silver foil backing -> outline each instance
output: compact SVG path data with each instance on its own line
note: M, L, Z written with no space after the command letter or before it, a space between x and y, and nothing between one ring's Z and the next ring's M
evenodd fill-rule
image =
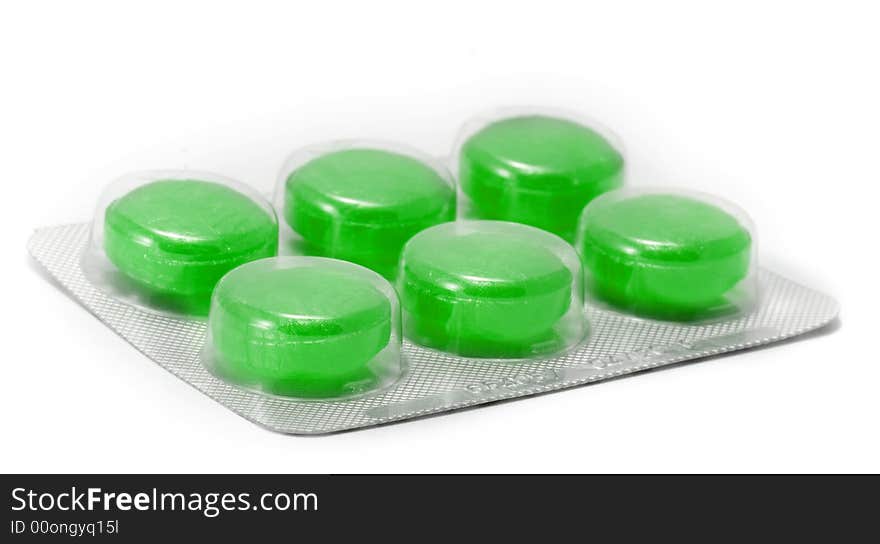
M28 243L30 254L84 307L157 364L241 416L268 429L289 434L321 434L356 429L445 412L506 399L512 399L587 384L645 370L780 341L827 325L839 313L836 300L763 269L759 271L760 300L750 313L727 320L701 324L681 324L640 319L587 304L590 335L577 349L553 358L512 362L499 360L468 359L431 350L404 342L403 352L408 369L402 378L390 388L353 399L332 401L306 401L267 396L222 382L202 367L200 354L206 335L206 322L153 313L118 300L89 283L81 270L81 259L90 234L87 223L37 229Z

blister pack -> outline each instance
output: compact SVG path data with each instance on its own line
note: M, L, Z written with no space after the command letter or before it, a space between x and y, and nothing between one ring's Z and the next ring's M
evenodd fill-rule
M634 188L624 183L624 158L614 138L576 118L523 112L485 117L464 129L454 156L460 187L440 164L403 146L348 141L296 151L281 170L273 205L244 185L213 174L194 172L151 172L124 177L104 192L94 222L37 229L29 243L30 254L77 301L153 361L239 415L270 430L292 434L322 434L361 428L558 390L787 339L827 325L839 312L835 300L758 266L756 228L741 209L710 195L664 188Z

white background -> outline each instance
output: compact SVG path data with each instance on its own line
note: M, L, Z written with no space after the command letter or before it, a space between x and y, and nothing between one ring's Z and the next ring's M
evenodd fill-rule
M141 2L4 2L0 8L0 154L2 158L2 362L0 471L250 471L271 472L438 471L880 471L880 357L878 353L878 150L880 146L880 17L873 2L738 2L712 6L710 2L385 2ZM796 342L540 397L352 433L316 438L277 436L241 419L150 362L38 274L24 249L35 227L88 220L103 184L125 171L146 168L188 168L218 171L268 190L285 155L297 146L341 137L375 137L405 142L437 155L447 154L458 126L471 115L494 107L525 104L573 109L600 120L620 134L629 152L631 184L668 183L715 192L749 210L759 228L763 264L840 298L843 311L838 329Z

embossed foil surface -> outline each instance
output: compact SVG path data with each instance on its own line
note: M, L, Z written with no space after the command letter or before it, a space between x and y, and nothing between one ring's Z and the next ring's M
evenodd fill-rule
M837 317L838 305L834 299L763 269L759 271L760 301L750 313L729 320L690 325L642 320L587 304L590 335L577 349L553 358L512 362L462 358L404 343L407 370L403 378L386 390L352 399L335 401L303 401L267 396L228 384L212 376L201 364L200 353L206 336L206 322L168 316L144 310L111 297L88 282L81 269L81 258L89 238L88 224L77 224L38 229L29 241L29 253L83 306L156 363L242 417L276 432L295 434L321 434L361 428L582 385L658 367L775 342L822 327Z

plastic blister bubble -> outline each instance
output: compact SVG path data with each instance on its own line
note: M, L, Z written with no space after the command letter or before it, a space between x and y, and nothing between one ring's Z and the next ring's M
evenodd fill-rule
M456 212L456 194L451 176L443 166L417 151L394 144L366 141L341 141L302 149L293 153L284 166L279 177L274 202L283 219L281 250L282 254L323 256L350 261L370 268L390 279L394 276L402 247L410 237L427 227L454 220Z
M94 282L123 300L158 311L190 315L206 315L214 286L224 274L243 263L277 254L278 228L275 212L266 200L247 186L225 177L210 173L189 171L149 171L126 175L109 185L102 194L92 226L89 248L84 257L83 268Z
M223 277L214 291L208 325L209 336L202 360L213 373L226 380L274 395L305 398L333 398L351 396L386 387L402 373L399 305L393 288L384 278L365 268L343 261L314 257L277 257L252 262L238 267Z
M467 218L501 220L519 222L547 230L570 242L574 239L575 229L581 210L596 196L620 186L624 180L625 163L621 144L611 132L597 123L565 112L524 108L509 108L472 119L461 132L454 153L461 191L460 202L463 216Z
M607 193L592 201L583 211L575 244L584 262L588 293L596 299L627 312L646 317L682 321L694 321L722 318L745 312L758 296L755 277L757 237L752 223L742 210L713 196L700 193L663 188L626 188Z
M398 277L398 290L402 299L405 333L408 338L421 345L464 356L496 358L526 358L558 353L575 345L583 338L586 328L583 306L583 290L581 264L573 249L561 239L545 231L516 223L492 221L459 221L426 229L411 239L404 249Z

